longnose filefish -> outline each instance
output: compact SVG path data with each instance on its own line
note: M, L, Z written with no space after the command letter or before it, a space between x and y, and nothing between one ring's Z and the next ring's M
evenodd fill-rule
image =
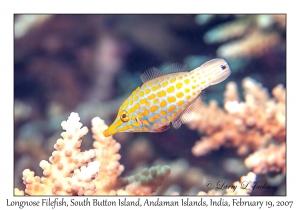
M107 137L120 132L161 132L167 130L172 122L173 127L177 129L184 123L188 122L194 112L201 108L201 92L208 87L219 83L226 79L230 74L230 67L224 59L217 58L206 62L199 67L189 72L185 66L174 64L165 70L161 71L155 68L150 69L141 75L143 85L135 90L122 104L119 109L118 114L114 122L103 133Z

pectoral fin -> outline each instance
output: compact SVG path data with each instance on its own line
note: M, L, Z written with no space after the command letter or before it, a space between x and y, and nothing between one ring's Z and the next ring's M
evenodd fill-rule
M200 94L198 98L197 97L188 108L179 116L173 121L172 122L173 127L176 129L177 129L183 124L189 121L194 113L198 111L196 110L199 110L202 104L203 98L203 94Z

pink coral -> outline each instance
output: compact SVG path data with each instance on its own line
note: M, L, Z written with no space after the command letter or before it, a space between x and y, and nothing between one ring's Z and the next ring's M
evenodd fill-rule
M285 142L280 145L277 145L271 144L266 148L261 149L250 155L246 158L244 162L247 167L252 169L255 173L265 173L269 171L279 172L281 171L285 172L286 170L286 157L285 159L286 151L286 146Z
M273 91L274 98L270 98L265 88L263 88L261 84L250 78L245 78L242 83L244 90L245 98L245 102L240 102L237 93L237 89L235 83L229 83L225 92L224 106L225 110L223 110L218 107L216 102L212 101L208 105L204 105L202 109L194 115L192 120L188 123L191 128L204 132L206 136L196 143L191 152L196 156L204 155L212 150L216 150L223 145L225 146L238 147L238 152L240 155L244 155L250 152L266 146L272 141L275 140L279 142L285 141L286 136L285 117L285 89L280 85L274 88Z

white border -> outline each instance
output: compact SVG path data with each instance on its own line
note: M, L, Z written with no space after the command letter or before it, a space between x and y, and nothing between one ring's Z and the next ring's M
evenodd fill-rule
M255 197L254 200L294 200L293 209L300 207L299 200L299 193L296 192L300 189L298 178L299 174L299 156L299 140L297 129L299 129L299 109L300 105L299 92L300 87L296 86L299 82L299 29L299 14L297 5L286 1L231 1L192 1L188 0L182 1L172 1L164 2L156 0L147 5L144 1L131 1L127 0L118 2L114 1L61 1L56 0L48 1L34 1L30 0L22 1L7 1L3 0L1 3L1 32L0 39L1 45L0 85L1 107L0 111L1 121L1 155L0 159L1 173L0 207L6 207L6 203L6 199L13 200L20 200L21 198L13 198L13 186L12 188L13 178L13 14L18 13L109 13L210 13L287 13L287 102L287 158L288 162L287 169L287 197ZM177 199L172 197L164 197L161 199ZM88 207L91 209L99 209L99 207ZM27 200L41 199L32 197ZM251 200L254 198L246 198L245 196L244 200ZM16 207L7 207L11 209L20 209ZM117 198L110 197L111 200L116 200ZM231 207L235 209L239 209L239 207ZM178 209L183 207L173 207ZM78 209L83 207L75 207Z

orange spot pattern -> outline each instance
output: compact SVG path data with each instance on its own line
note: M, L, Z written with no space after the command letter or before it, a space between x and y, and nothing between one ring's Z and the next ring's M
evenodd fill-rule
M166 92L164 91L159 91L157 94L158 97L162 97L166 96Z
M163 110L161 110L160 113L161 115L166 116L167 114L167 112Z
M162 83L163 88L164 87L168 85L168 82L166 81Z
M182 100L177 103L179 107L180 106L183 104L184 104L184 100Z
M147 102L147 99L141 99L140 102L142 104L147 104L148 100Z
M176 80L176 78L173 78L169 80L171 81L169 82L174 83Z
M147 116L149 113L150 112L146 109L145 108L142 114L143 116Z
M148 99L151 100L155 98L155 94L152 93L152 94L148 96Z
M175 95L179 98L180 98L184 96L185 95L181 92L180 92Z
M177 106L173 105L171 106L166 110L169 112L171 112L177 108L175 107Z
M143 97L144 96L144 92L142 91L140 91L139 94L139 96Z
M169 103L171 103L176 101L176 98L173 96L169 97L167 98L169 99L167 99Z
M154 117L154 119L159 119L160 117L160 115L159 114L155 114Z
M153 100L153 103L159 103L159 98L158 100L157 98Z
M161 104L160 102L160 107L165 107L167 104L165 100L162 100Z
M151 112L155 112L158 108L158 106L152 106L150 109Z
M179 89L182 87L182 83L180 82L176 84L176 88Z
M174 86L170 86L172 87L167 88L167 92L170 93L174 92L175 88L174 90Z

